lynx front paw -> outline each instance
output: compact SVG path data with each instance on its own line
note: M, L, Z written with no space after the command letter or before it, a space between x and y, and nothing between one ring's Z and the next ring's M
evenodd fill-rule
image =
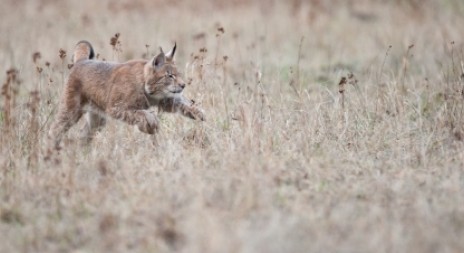
M205 121L205 116L202 110L198 108L194 107L191 107L188 112L188 116L193 119L198 120Z

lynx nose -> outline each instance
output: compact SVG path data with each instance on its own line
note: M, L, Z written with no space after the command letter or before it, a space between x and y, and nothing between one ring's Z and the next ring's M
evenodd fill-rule
M185 83L180 83L179 85L183 90L185 87Z

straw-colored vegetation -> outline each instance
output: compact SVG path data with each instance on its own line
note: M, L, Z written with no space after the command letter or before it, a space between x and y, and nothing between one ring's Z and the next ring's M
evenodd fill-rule
M1 87L0 108L0 252L464 252L464 39L464 5L461 0L345 1L338 0L284 1L210 0L194 1L104 1L4 0L0 9L0 83ZM205 110L207 122L196 122L178 115L162 114L157 146L144 134L124 123L111 119L90 145L82 147L77 140L82 121L70 131L59 154L47 148L47 135L69 72L73 47L82 38L91 41L100 60L117 61L152 57L160 46L168 50L176 40L178 46L177 63L189 83L184 92Z

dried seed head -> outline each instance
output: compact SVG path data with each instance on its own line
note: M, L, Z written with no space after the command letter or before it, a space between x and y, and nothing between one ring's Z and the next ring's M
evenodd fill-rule
M17 77L18 70L14 69L16 68L11 68L6 72L9 79L10 77L12 81L13 80L16 80L16 75Z
M225 32L224 28L223 27L219 27L217 30L221 33L224 34Z
M114 47L119 43L119 41L120 33L116 33L113 37L111 37L110 41L110 45Z
M355 85L359 82L358 81L355 77L353 73L349 73L347 77L348 77L348 80L347 80L349 84L354 85Z
M39 52L35 52L34 54L33 52L32 58L34 63L36 64L39 59L40 61L41 57L41 53Z
M346 77L342 77L339 83L339 93L342 93L340 94L344 93L345 89L345 84L347 83L347 79Z
M46 61L45 64L46 67L50 67L50 62Z
M19 72L18 71L18 70L14 68L10 68L6 73L7 73L7 82L11 84L15 83L19 85L21 82L17 77ZM17 90L14 90L15 93L17 93Z
M60 59L64 60L63 59L66 57L66 51L64 49L60 49L59 51L59 55Z

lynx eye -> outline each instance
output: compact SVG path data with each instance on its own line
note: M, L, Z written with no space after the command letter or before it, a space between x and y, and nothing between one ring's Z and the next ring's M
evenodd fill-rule
M167 77L174 79L175 77L175 75L171 74L167 74Z

